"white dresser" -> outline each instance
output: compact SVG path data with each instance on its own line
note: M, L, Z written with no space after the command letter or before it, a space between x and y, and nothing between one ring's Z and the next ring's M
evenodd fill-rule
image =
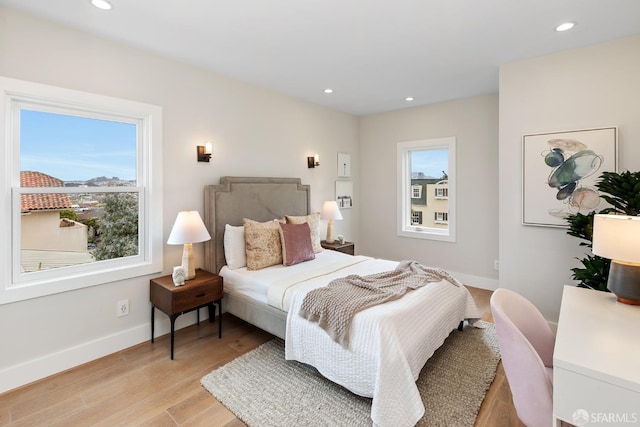
M553 408L555 425L560 420L579 425L640 425L640 306L632 306L618 303L613 294L570 286L564 286L554 354L554 385Z

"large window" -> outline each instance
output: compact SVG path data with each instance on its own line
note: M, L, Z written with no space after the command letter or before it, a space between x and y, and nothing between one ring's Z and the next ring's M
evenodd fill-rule
M0 209L0 223L9 238L0 243L0 255L4 273L0 294L0 303L20 300L160 271L162 247L161 189L161 109L155 106L4 78L0 78L3 150L1 156L6 171L0 180L7 202Z
M397 233L400 236L455 242L455 137L442 138L416 141L402 142L397 144L398 196ZM426 203L417 201L414 189L418 187L426 186Z

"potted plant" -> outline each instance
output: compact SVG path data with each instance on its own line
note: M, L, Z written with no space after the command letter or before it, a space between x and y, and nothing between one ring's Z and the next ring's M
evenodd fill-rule
M596 213L615 213L635 216L640 214L640 172L632 172L626 171L621 173L611 172L604 172L599 181L595 184L602 196L599 196L612 206ZM582 267L572 268L572 279L580 281L579 286L608 292L607 285L610 264L610 260L591 254L587 254L580 260ZM566 234L582 239L579 245L591 248L593 236L593 219L595 211L586 215L579 213L568 215L567 220L569 227Z

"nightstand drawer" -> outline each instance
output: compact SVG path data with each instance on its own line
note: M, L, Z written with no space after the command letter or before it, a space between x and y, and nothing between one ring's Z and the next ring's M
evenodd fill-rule
M201 286L192 288L186 287L183 291L174 293L172 312L177 313L192 309L197 306L205 305L208 303L222 298L221 286L209 286L205 287Z

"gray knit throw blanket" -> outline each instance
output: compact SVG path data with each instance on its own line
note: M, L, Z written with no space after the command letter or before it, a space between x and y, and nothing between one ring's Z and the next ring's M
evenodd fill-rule
M299 314L302 317L317 324L327 332L333 340L348 349L350 325L355 314L369 307L400 298L408 292L423 286L430 282L445 280L456 286L463 286L460 282L445 271L441 269L424 266L414 261L401 261L395 270L365 276L351 275L331 281L327 286L313 290L305 296Z

